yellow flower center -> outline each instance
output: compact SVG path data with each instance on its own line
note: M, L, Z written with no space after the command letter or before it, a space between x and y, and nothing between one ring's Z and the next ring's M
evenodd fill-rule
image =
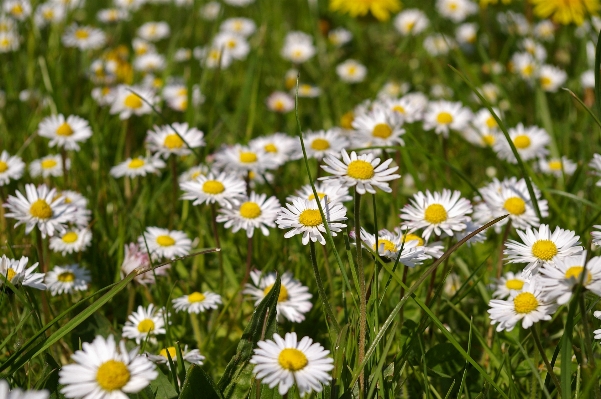
M140 158L136 158L136 159L131 160L128 166L131 169L137 169L145 165L145 161L144 160Z
M492 115L487 118L486 123L487 127L490 129L496 128L498 126L497 122L493 116Z
M373 128L372 135L374 137L385 139L391 136L392 134L392 130L390 126L387 124L381 123L379 124L378 124Z
M0 161L0 173L3 173L8 170L8 164L6 162L2 161Z
M156 241L160 246L165 247L172 246L175 244L175 240L171 237L167 235L162 235L157 237Z
M19 4L17 4L12 7L11 12L16 15L21 15L24 11L21 5Z
M257 155L253 152L240 152L239 158L241 163L253 163L257 161Z
M347 173L348 176L355 179L366 180L370 179L374 176L375 172L373 166L368 162L361 160L355 160L350 162L348 166Z
M324 197L325 198L326 193L325 195L325 193L318 192L317 194L321 201ZM314 194L310 194L308 197L309 200L314 200L315 198Z
M293 348L286 348L281 351L278 357L278 361L281 367L287 370L292 371L297 371L302 369L308 364L308 360L304 353L297 349Z
M348 130L352 129L352 123L354 120L354 113L352 111L345 113L341 118L340 123L341 127Z
M322 151L326 150L330 148L330 144L328 140L318 138L314 140L313 140L311 144L311 148L317 151Z
M129 108L135 109L139 109L143 106L143 102L137 94L130 93L125 97L124 101L124 105Z
M44 169L51 169L57 166L57 161L53 159L49 159L41 161L41 167Z
M320 213L318 209L307 209L302 211L299 217L299 221L302 225L310 227L314 227L322 224L322 218Z
M511 279L506 281L506 288L510 289L511 290L520 290L523 288L524 282L523 280L515 279Z
M551 260L558 252L556 244L550 240L538 240L533 244L532 249L532 254L539 259L546 261Z
M524 149L528 148L531 144L531 142L530 138L526 135L518 135L520 136L515 137L513 141L514 144L517 149Z
M280 287L280 289L278 297L278 302L283 302L288 300L289 298L288 292L285 286L282 284ZM272 285L267 286L263 291L265 296L266 295L270 292L273 287L273 283Z
M397 105L393 107L393 111L399 112L399 113L403 114L407 113L406 112L405 108L399 105Z
M222 193L225 189L224 185L220 182L215 180L207 180L203 185L202 189L205 193L210 194L218 194Z
M101 388L106 391L110 391L119 390L125 386L130 380L130 373L127 367L122 361L110 360L101 365L98 369L96 376L96 380Z
M89 33L87 30L81 29L79 29L75 31L74 36L78 39L83 40L88 38L89 37Z
M78 240L78 235L76 232L70 231L68 232L61 237L62 241L66 243L72 243Z
M422 246L424 245L424 241L420 236L413 234L409 233L411 234L405 234L403 237L403 242L412 241L418 241L418 246Z
M202 293L198 292L194 292L188 296L188 302L191 303L195 303L202 302L207 298Z
M11 282L16 275L17 274L14 269L10 268L8 268L7 273L5 276L8 281Z
M74 281L75 280L75 276L74 273L70 272L63 272L57 276L57 280L62 282L66 282L69 283Z
M34 217L40 219L48 219L52 216L53 212L50 206L46 201L42 199L38 199L31 205L30 210L30 214Z
M548 162L548 165L551 170L556 171L561 171L562 167L562 165L561 161L559 161L555 160L557 161L552 161Z
M271 143L266 145L265 144L264 149L265 151L271 153L276 153L278 152L277 147L273 144Z
M446 125L452 123L453 121L453 117L450 113L446 112L440 112L437 117L437 121L438 123Z
M495 137L492 135L483 135L482 138L483 143L489 146L493 146L495 142Z
M551 85L552 81L549 77L541 77L540 79L540 83L543 88L549 87Z
M153 320L149 319L144 319L138 324L137 328L140 333L148 333L154 330L155 326L155 324Z
M529 64L522 68L522 71L523 75L527 76L531 76L533 72L533 66Z
M426 209L424 213L424 218L428 223L433 224L438 224L446 221L448 217L446 209L442 205L438 204L430 204Z
M165 137L163 145L167 148L170 149L177 149L181 148L184 144L183 140L176 134L170 134Z
M159 355L164 357L164 358L168 359L168 353L172 360L176 360L177 356L177 352L175 347L168 347L170 348L165 348L160 351L159 354Z
M506 210L511 214L514 215L521 215L525 213L526 209L526 204L524 200L518 197L509 197L505 202L503 207Z
M384 248L384 251L394 252L398 251L396 245L389 240L385 239L378 239L378 244L379 248L381 248L383 244ZM376 244L374 243L371 248L375 251L376 249Z
M63 123L57 128L56 133L59 136L71 136L74 132L70 125L69 124L65 122L66 123Z
M533 294L528 292L524 292L517 295L514 299L514 308L516 312L522 314L526 314L531 312L537 309L539 302Z
M580 266L572 266L566 271L565 276L566 279L574 278L579 283L581 279L581 275L584 270L584 267ZM587 271L587 277L583 284L588 285L592 280L592 275L591 273Z
M257 203L253 202L245 202L241 205L240 210L240 215L245 218L250 219L254 219L260 216L262 213L260 206Z

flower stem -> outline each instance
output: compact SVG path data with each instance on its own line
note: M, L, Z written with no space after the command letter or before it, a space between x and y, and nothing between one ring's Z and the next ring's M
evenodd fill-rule
M544 349L541 343L538 330L534 325L531 330L532 336L534 340L538 350L544 362L548 372L555 386L560 397L562 396L561 385L557 377L554 372L552 367L547 357Z
M200 314L190 313L189 315L192 326L195 339L197 343L197 348L201 348L201 344L202 344L200 327L198 319L199 315Z
M241 288L244 289L244 287L247 282L250 275L252 262L253 244L253 237L247 237L247 251L246 264L245 275L243 279L241 284Z
M497 280L501 277L503 266L503 253L505 248L505 244L508 238L509 233L511 229L511 219L509 219L505 227L503 238L500 248L498 257L497 266L496 276Z
M360 295L359 341L358 352L358 363L362 364L365 354L366 328L366 288L364 270L362 258L362 249L360 233L360 204L361 196L355 188L354 197L354 212L355 236L357 255L357 275L359 281ZM362 369L359 379L360 387L360 394L365 390L364 370Z
M584 333L584 342L585 352L583 358L582 370L586 379L586 384L592 383L594 393L593 397L597 399L601 398L601 393L599 387L599 383L596 381L590 381L595 378L594 373L596 368L592 344L593 340L587 317L587 312L585 300L585 293L583 289L579 294L579 304L580 304L583 329Z
M211 204L212 224L212 228L216 247L221 248L219 236L218 232L218 228L216 219L217 215L216 207L215 203ZM220 294L223 295L224 283L223 257L221 251L218 254L219 261L220 281Z
M318 267L316 255L315 242L309 241L310 248L311 260L315 277L317 284L319 294L328 320L332 324L336 331L339 331L340 327L329 302L327 298L320 273Z
M170 163L172 178L172 199L171 216L169 221L169 225L170 229L172 228L174 221L177 208L178 200L178 193L179 189L177 171L177 164L176 155L172 154L169 159Z

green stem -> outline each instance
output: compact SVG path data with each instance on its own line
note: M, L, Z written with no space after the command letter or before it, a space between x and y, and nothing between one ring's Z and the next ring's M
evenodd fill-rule
M560 397L562 396L561 385L558 379L553 370L553 368L549 362L544 349L541 343L538 330L534 325L531 330L533 338L540 354L544 362L547 369L549 375L553 381L554 384Z
M221 248L219 236L218 232L218 228L216 219L217 215L216 207L215 203L211 204L212 224L212 228L216 247ZM223 295L224 283L224 274L223 261L223 257L220 250L218 255L219 259L220 284L220 294Z
M192 326L194 334L195 339L197 343L197 348L201 348L202 340L201 341L201 336L200 327L198 319L198 314L191 313L190 315L190 319Z
M317 284L319 295L321 299L327 318L336 331L341 330L326 295L321 276L318 267L316 255L315 244L313 241L309 241L312 266Z
M355 238L357 254L357 273L359 282L360 294L359 342L358 353L358 361L361 365L365 356L366 326L366 315L367 311L366 306L366 288L364 270L362 258L362 247L360 233L360 203L361 196L355 188L354 197L354 212L355 234ZM363 397L362 393L363 393L365 389L364 370L362 369L359 379L360 387L360 397ZM376 257L379 250L376 247Z
M585 300L585 292L583 289L579 294L579 305L580 303L582 321L584 336L585 356L583 356L583 363L582 367L584 375L587 380L587 385L594 376L595 370L596 368L592 344L593 340L587 317L587 312ZM598 399L601 398L601 394L598 382L592 382L593 386L594 398Z

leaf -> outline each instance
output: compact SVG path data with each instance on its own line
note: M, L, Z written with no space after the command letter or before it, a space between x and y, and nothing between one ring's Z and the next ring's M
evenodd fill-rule
M161 368L157 368L158 373L158 377L152 381L151 380L150 387L151 391L155 394L156 399L171 399L177 397L178 394L173 385L167 376Z
M265 298L261 301L253 313L252 317L249 324L246 328L238 345L236 354L228 364L224 373L218 384L219 390L225 399L236 398L246 398L251 388L254 378L252 374L253 366L249 362L253 354L253 350L256 346L257 342L265 338L271 338L277 330L276 316L277 314L276 309L281 283L279 274L272 288Z
M53 393L57 392L58 387L59 375L58 375L60 368L58 364L50 354L46 353L44 357L46 365L44 374L44 378L39 381L38 382L35 387L36 390L40 390L44 389L49 391Z
M179 399L196 399L200 398L205 399L223 399L223 397L210 376L205 373L199 365L192 365L189 369L185 380L182 386L181 394L180 394Z
M600 78L601 58L601 31L600 31L597 42L596 46L595 59L595 70L594 68L595 76L595 103L598 116L601 117L601 83L599 79Z

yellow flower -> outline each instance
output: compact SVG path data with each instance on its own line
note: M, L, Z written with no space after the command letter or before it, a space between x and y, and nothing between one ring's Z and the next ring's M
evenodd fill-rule
M567 25L573 22L578 25L581 25L588 14L596 16L600 6L599 0L530 0L534 6L534 14L538 17L543 18L552 17L553 21L560 24Z
M334 11L338 11L342 13L348 13L351 17L364 16L370 13L376 18L381 21L389 20L390 14L399 11L401 7L401 4L399 0L330 0L330 10Z

